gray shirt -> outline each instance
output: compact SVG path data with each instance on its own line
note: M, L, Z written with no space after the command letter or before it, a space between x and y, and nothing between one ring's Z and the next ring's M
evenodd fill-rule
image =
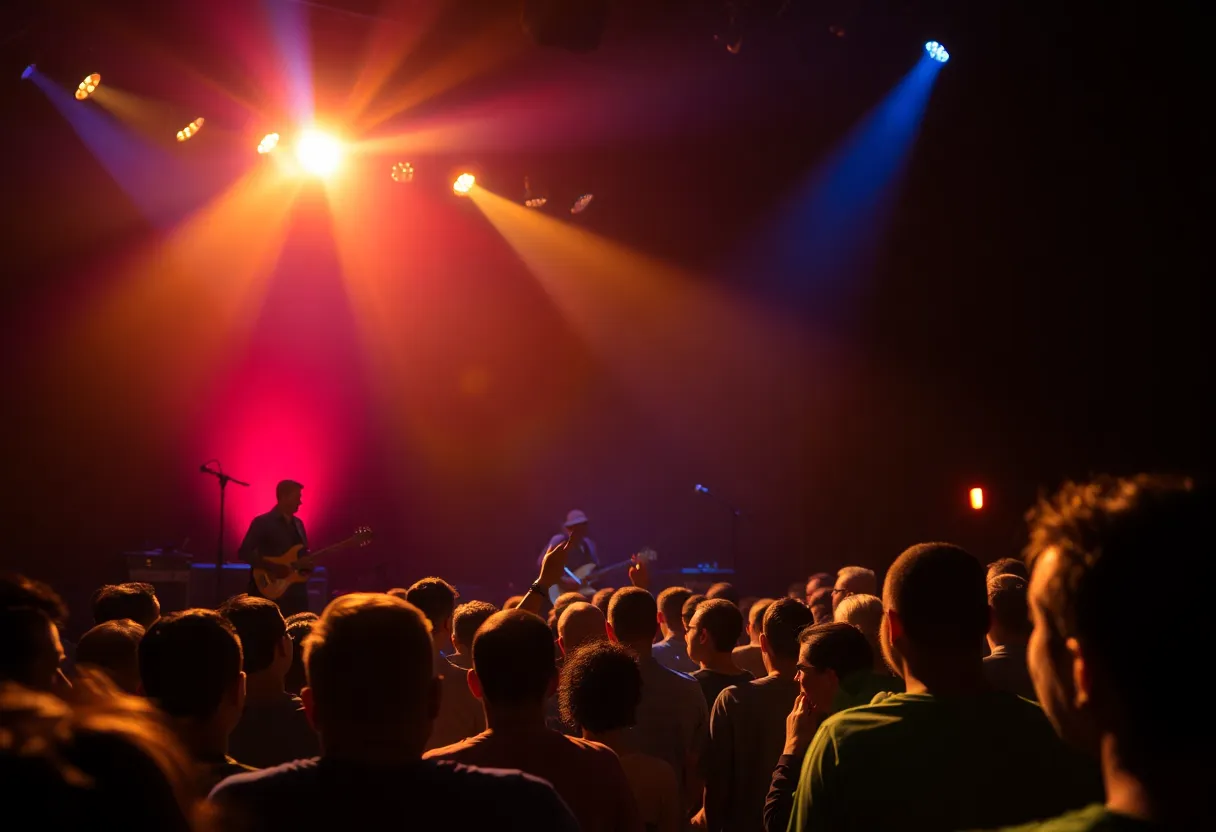
M786 719L799 692L799 685L792 679L771 675L745 684L728 687L719 694L712 709L710 723L710 744L706 766L705 807L707 826L710 831L750 832L764 829L764 808L773 773L784 748Z
M708 710L700 684L693 678L662 666L651 656L643 656L639 661L643 684L641 701L637 710L637 725L632 729L639 750L668 762L675 771L678 782L683 790L694 772L689 770L690 755L699 761L704 759L708 742Z

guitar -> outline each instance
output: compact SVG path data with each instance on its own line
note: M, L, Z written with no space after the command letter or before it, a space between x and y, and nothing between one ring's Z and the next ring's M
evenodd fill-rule
M640 561L652 563L658 560L658 554L653 549L645 548L629 559L602 567L598 567L593 563L581 566L573 570L565 568L566 575L579 586L574 590L564 590L559 584L549 588L549 595L551 603L556 603L556 599L565 591L576 591L588 598L598 590L593 584L606 573L632 565L635 557Z
M293 584L306 582L318 559L334 552L355 546L366 546L372 541L374 534L369 527L359 527L352 536L340 542L317 551L305 554L303 544L295 545L281 555L273 557L263 557L262 562L277 565L279 571L286 567L286 574L278 575L274 574L268 569L259 567L252 570L253 580L260 594L270 600L276 600L283 596Z

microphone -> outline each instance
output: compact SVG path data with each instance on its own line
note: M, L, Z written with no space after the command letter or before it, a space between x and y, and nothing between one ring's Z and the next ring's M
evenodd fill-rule
M694 489L697 493L710 494L710 490L707 486L700 484L695 484Z
M210 468L208 463L203 463L199 468L200 472L205 473L214 473Z

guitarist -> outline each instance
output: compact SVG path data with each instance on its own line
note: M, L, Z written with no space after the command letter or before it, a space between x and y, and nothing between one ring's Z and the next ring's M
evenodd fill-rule
M545 550L538 559L538 564L542 561L546 552L569 538L571 542L567 552L566 569L573 571L587 564L594 564L597 568L601 565L598 558L594 541L587 537L589 520L583 511L575 509L568 512L564 525L564 531L553 536ZM563 592L578 590L580 585L567 574L558 581Z
M275 577L287 575L288 567L263 561L263 557L278 557L297 544L307 546L307 536L303 522L296 515L302 503L302 484L291 480L283 480L276 485L276 506L270 511L253 519L239 549L238 558L256 568L265 568ZM307 584L302 582L292 584L277 602L284 617L308 610ZM248 591L250 595L261 597L251 574Z

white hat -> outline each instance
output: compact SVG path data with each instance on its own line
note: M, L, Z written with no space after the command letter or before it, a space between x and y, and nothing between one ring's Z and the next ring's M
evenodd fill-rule
M563 525L567 528L588 523L588 519L584 512L580 510L572 510L567 513L566 519Z

